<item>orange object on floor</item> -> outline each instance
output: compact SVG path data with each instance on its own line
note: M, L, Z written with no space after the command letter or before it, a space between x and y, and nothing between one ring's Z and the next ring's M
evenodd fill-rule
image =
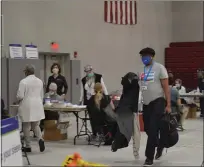
M141 132L144 132L144 128L143 115L142 113L139 113L139 117L140 129Z
M57 122L54 120L45 120L44 123L44 133L43 137L45 141L55 141L66 140L67 138L67 133L61 133L61 132L57 127Z

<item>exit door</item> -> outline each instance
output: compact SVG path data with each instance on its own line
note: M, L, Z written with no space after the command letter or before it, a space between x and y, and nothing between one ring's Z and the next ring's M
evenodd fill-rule
M40 52L39 55L40 59L44 59L44 79L45 83L44 83L45 88L46 88L48 81L49 76L53 75L52 74L51 69L51 65L52 67L53 63L58 63L60 65L61 69L61 75L63 75L66 79L68 86L68 92L66 96L67 101L68 100L71 100L71 81L70 64L70 58L69 53L60 53L44 52Z

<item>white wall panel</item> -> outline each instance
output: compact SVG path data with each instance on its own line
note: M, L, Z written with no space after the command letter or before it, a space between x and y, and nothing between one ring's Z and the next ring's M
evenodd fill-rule
M172 15L173 19L172 30L172 37L173 41L178 42L200 41L203 41L203 33L204 29L203 24L204 19L203 12L203 1L177 1L179 2L173 1L172 4Z

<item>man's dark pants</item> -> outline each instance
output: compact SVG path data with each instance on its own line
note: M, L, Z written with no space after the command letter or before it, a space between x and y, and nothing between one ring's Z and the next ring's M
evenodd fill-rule
M146 147L145 155L148 159L152 160L154 159L155 151L156 146L158 150L163 148L163 143L162 141L163 137L163 133L161 133L160 128L161 120L163 115L165 111L165 100L162 96L162 98L159 98L151 102L147 105L144 105L143 108L143 113L144 129L148 137Z
M200 98L200 105L201 111L201 115L204 116L204 98L202 98L204 97Z

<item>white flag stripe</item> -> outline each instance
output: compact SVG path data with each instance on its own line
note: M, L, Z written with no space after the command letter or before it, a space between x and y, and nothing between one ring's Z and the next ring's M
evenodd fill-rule
M125 11L125 2L127 1L122 1L123 5L121 6L123 7L122 11L123 9L122 13L123 11L122 24L125 24L125 16L126 18Z
M108 1L107 6L107 22L111 23L110 22L110 12L111 8L110 5L110 1Z
M115 13L116 8L115 10L116 7L115 6L115 1L112 1L112 9L113 19L113 23L116 24Z
M117 6L118 12L117 10L118 14L117 17L118 15L118 20L117 24L120 24L120 17L121 13L120 6L120 1L117 1Z
M128 15L127 19L127 23L130 24L130 17L131 19L130 15L131 17L130 8L130 1L127 1L127 15Z
M132 24L136 24L136 18L135 15L136 17L135 8L135 4L133 0L132 3Z

